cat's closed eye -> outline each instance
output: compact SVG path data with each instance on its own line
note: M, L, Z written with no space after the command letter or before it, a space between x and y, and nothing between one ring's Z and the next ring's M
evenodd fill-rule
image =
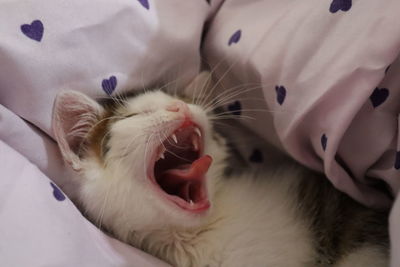
M127 115L123 116L126 118L132 117L138 115L138 113L132 113Z

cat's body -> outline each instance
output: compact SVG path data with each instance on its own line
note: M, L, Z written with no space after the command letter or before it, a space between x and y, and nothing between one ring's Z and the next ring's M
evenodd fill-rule
M386 213L378 213L363 207L344 195L338 192L322 177L298 167L291 162L273 171L251 172L235 175L225 180L217 190L214 200L214 207L208 220L199 227L188 229L165 228L161 230L137 233L128 237L125 241L132 244L177 266L265 266L306 267L338 266L342 267L388 266L387 257ZM355 254L365 253L360 257Z
M215 133L207 114L201 107L183 102L158 91L123 100L123 105L107 104L103 107L80 93L66 92L59 96L55 106L54 131L64 158L81 176L77 181L79 189L76 200L94 222L120 239L154 255L176 266L230 266L306 267L317 266L356 267L374 267L387 266L388 251L386 214L368 210L337 191L323 178L292 163L284 164L280 167L268 168L257 173L247 172L225 176L228 150L224 140Z

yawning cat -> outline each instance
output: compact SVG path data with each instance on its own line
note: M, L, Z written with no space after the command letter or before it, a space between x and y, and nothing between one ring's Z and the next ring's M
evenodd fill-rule
M246 171L228 176L225 171L231 163L228 158L230 152L223 137L215 131L210 116L202 106L167 94L158 89L141 94L112 98L99 103L81 93L70 91L61 92L56 99L53 120L53 129L63 157L78 174L75 202L92 221L119 239L158 257L175 266L189 267L194 266L308 267L317 266L358 267L379 267L388 266L387 214L373 211L363 207L333 188L325 178L287 161L280 166L267 167L259 172ZM204 79L202 74L195 82Z

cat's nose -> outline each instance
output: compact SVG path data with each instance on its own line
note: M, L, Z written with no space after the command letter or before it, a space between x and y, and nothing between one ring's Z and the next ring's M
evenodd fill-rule
M190 113L189 107L188 106L185 102L178 100L179 101L175 101L167 106L165 109L168 111L173 112L183 113L185 115L189 115Z

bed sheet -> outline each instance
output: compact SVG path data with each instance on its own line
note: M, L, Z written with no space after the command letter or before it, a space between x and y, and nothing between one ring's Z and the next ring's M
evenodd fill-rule
M0 139L0 158L1 166L0 193L0 266L20 267L25 266L138 266L169 266L141 251L122 243L106 235L85 219L72 203L54 182L47 177L34 165L23 156Z
M375 0L308 0L300 1L248 0L207 0L189 1L167 0L116 0L112 2L104 0L91 1L87 0L54 1L48 0L5 0L0 3L0 103L0 136L3 141L1 168L11 166L15 158L4 158L10 153L20 153L18 157L25 162L29 161L40 169L43 181L50 177L54 184L50 189L69 186L68 172L61 160L52 137L51 118L54 96L61 90L69 89L81 91L94 98L108 97L134 88L140 91L157 83L173 82L178 89L189 82L203 66L208 66L219 79L219 85L209 92L227 113L238 118L252 117L256 120L241 120L244 125L276 147L310 168L324 172L336 187L364 204L377 208L389 208L400 189L400 156L398 124L400 84L400 29L398 18L400 3L395 0L387 0L384 4ZM237 143L243 156L252 164L270 164L268 152L239 135ZM391 216L391 237L394 248L392 267L400 265L396 256L399 247L400 234L395 225L400 221L398 200ZM71 207L63 216L73 216L78 223L67 227L83 227L87 222L75 218L76 212ZM7 181L7 187L14 189L13 193L23 195L27 193L17 186L17 179ZM37 176L32 165L22 176ZM19 220L28 219L29 212L21 209ZM18 229L9 224L10 232L16 234ZM19 177L18 168L14 168L12 176ZM47 235L43 235L41 244L46 244ZM42 208L57 209L52 206L37 206ZM109 264L119 265L118 260ZM83 241L79 245L89 245Z

